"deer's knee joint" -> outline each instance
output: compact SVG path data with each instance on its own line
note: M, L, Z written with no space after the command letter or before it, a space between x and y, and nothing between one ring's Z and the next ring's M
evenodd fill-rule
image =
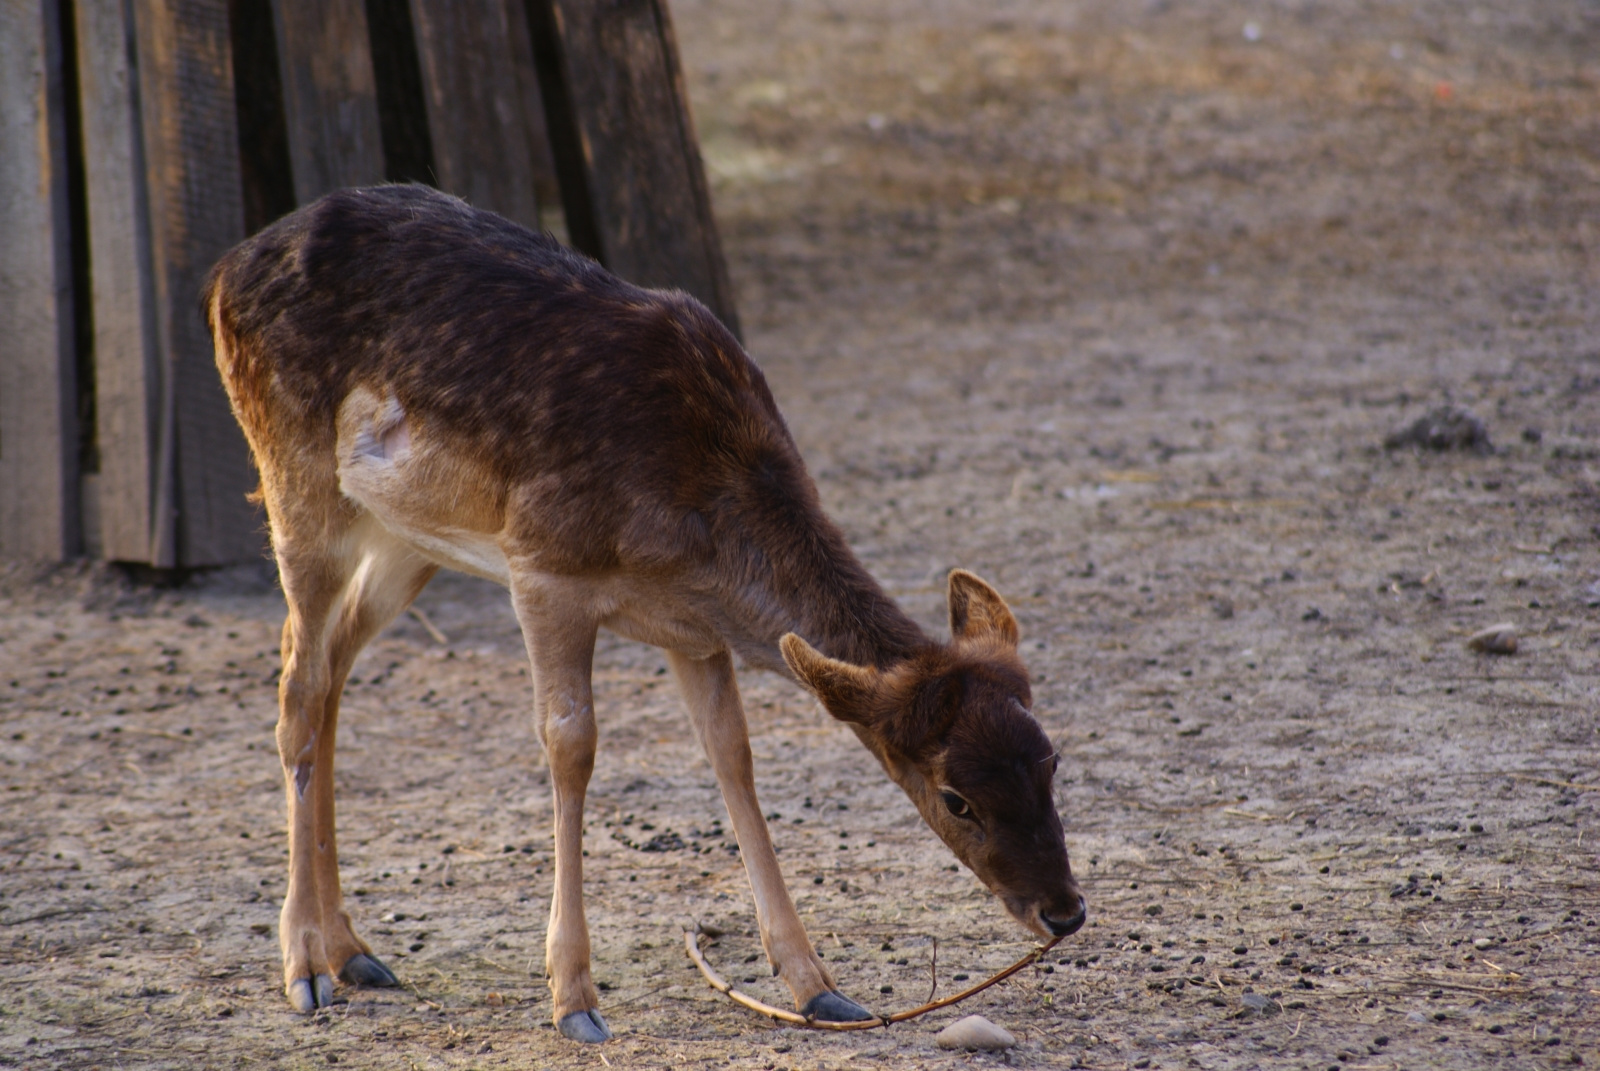
M309 757L312 753L318 736L317 727L304 713L286 707L284 716L280 718L276 730L276 740L281 761L287 767L297 764L309 763Z
M295 664L286 667L279 684L280 709L285 713L297 711L319 711L324 704L329 688L326 672L314 673Z
M597 731L592 704L587 700L572 696L559 696L552 700L545 709L541 727L548 746L558 746L592 747L597 737Z
M591 703L570 697L560 697L547 708L541 722L541 739L553 770L560 772L588 769L592 766L598 739L598 734Z
M597 745L596 735L592 732L586 733L547 733L544 745L547 752L552 770L559 772L592 768Z

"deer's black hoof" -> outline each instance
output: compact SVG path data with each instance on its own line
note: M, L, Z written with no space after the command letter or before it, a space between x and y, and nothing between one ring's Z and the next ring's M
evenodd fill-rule
M388 967L375 957L364 954L356 954L348 959L340 973L340 979L347 984L369 987L386 988L399 987L400 983L396 976Z
M291 1005L295 1010L303 1014L310 1014L321 1008L333 1005L333 980L328 974L317 974L314 979L298 979L287 987L286 994Z
M597 1010L591 1009L571 1013L559 1020L558 1027L561 1034L570 1039L588 1043L600 1043L611 1039L613 1035L602 1016Z
M801 1014L818 1021L833 1022L847 1022L862 1021L877 1017L849 998L838 992L830 990L817 994L800 1010Z

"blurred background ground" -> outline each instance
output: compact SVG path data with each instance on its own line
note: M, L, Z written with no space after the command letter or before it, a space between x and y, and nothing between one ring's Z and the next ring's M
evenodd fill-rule
M579 1049L554 1035L540 968L549 883L549 804L516 627L500 591L442 576L419 602L449 644L406 617L370 648L352 679L341 727L341 858L356 922L410 988L363 993L309 1021L282 1002L275 931L285 854L273 733L280 600L265 569L241 569L172 591L135 586L114 572L8 566L0 584L0 1066L41 1067L959 1067L1547 1067L1600 1061L1600 903L1596 875L1600 325L1594 253L1600 219L1600 12L1590 3L969 3L887 0L811 5L680 0L673 12L746 330L832 510L872 569L929 628L941 624L944 570L968 566L998 585L1019 612L1040 717L1063 751L1059 801L1093 921L1041 967L953 1012L884 1033L837 1037L784 1031L714 999L682 956L679 921L698 917L725 930L710 956L739 985L777 1001L709 769L692 744L658 653L608 640L596 658L602 745L590 799L588 905L612 1045ZM928 832L851 736L785 681L745 673L760 789L801 912L848 993L889 1010L924 1000L935 937L940 993L1020 955L1024 937ZM1488 427L1490 452L1383 449L1383 438L1442 403L1468 408ZM1005 1057L945 1054L930 1038L966 1009L984 1012L1021 1040ZM1519 628L1519 653L1494 659L1465 649L1469 632L1504 620Z

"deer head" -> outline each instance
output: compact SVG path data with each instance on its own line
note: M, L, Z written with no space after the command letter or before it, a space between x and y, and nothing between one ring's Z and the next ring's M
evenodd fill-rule
M855 665L824 656L792 632L779 641L787 665L834 717L848 724L910 798L930 827L1028 929L1045 936L1061 936L1077 931L1086 917L1085 905L1070 869L1062 825L1053 801L1052 784L1058 757L1032 713L1028 675L1018 655L1019 630L1014 617L999 594L973 574L958 569L949 575L948 599L952 638L948 645L934 645L887 669Z

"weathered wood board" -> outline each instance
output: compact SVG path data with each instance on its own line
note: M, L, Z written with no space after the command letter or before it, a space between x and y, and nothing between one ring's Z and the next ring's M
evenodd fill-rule
M560 191L546 125L545 107L535 66L526 0L501 0L506 10L509 38L529 147L533 183L539 208L543 212L560 205Z
M390 181L432 183L436 180L422 72L409 0L365 0L386 180Z
M703 300L737 335L739 328L730 282L715 225L671 24L664 0L528 0L528 15L569 232L574 244L626 279L649 287L678 287Z
M272 0L229 0L230 29L246 231L253 234L296 207L279 53Z
M422 76L437 185L440 189L527 226L538 228L539 214L533 179L533 157L513 46L513 28L506 0L410 0Z
M75 359L60 25L56 0L5 0L0 3L0 477L0 553L17 557L60 559L79 553L81 537L78 492Z
M161 387L139 118L129 58L132 32L124 0L76 0L75 7L94 333L93 347L100 469L98 487L100 555L109 560L150 562Z
M296 202L306 204L340 187L381 183L386 176L366 12L362 0L274 0L275 25Z
M140 115L148 201L151 273L160 369L160 403L152 528L152 565L193 567L236 563L258 555L263 544L259 513L244 497L256 485L246 445L231 413L213 361L211 338L197 305L205 275L217 258L245 235L226 0L134 0Z

